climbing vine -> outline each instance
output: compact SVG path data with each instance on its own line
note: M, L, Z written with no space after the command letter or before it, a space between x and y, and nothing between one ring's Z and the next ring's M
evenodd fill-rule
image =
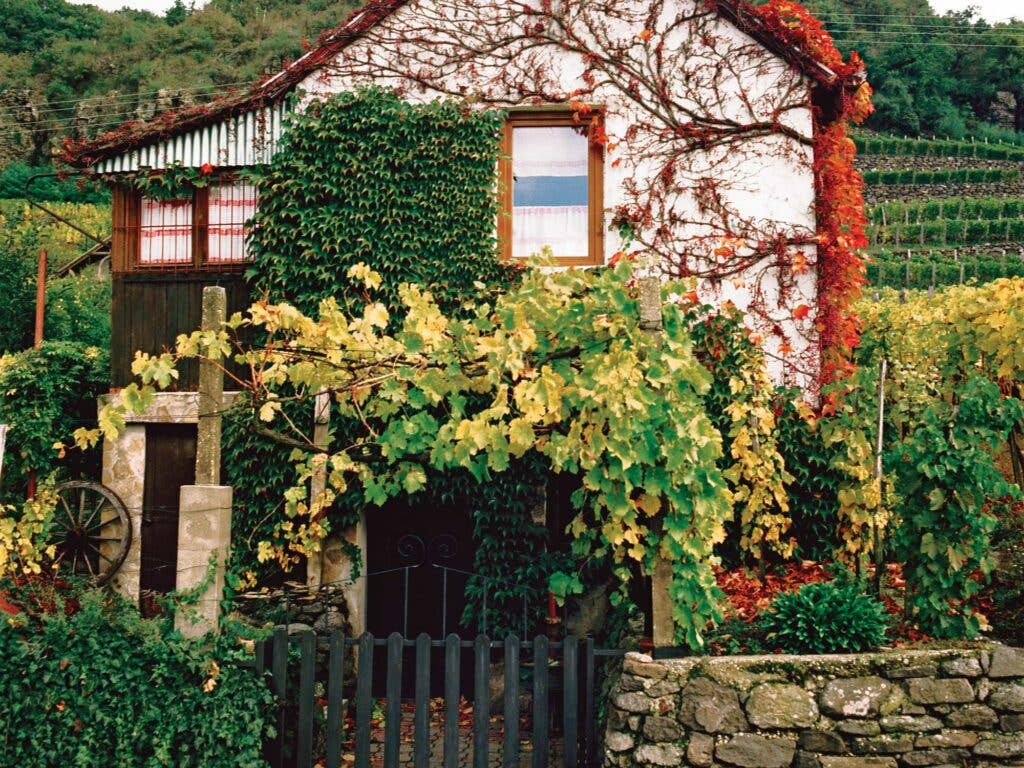
M786 470L777 440L776 417L774 410L774 392L757 335L744 326L742 314L733 306L728 305L717 312L705 306L692 324L697 356L713 376L707 400L709 414L726 442L724 476L729 482L738 516L739 531L738 546L744 558L763 565L770 554L785 559L793 554L793 541L788 535L791 525L790 508L786 486L793 478Z
M286 493L283 543L260 542L260 558L289 562L299 552L316 551L329 526L324 513L336 494L358 484L368 505L379 506L397 494L413 494L425 488L427 469L463 468L481 483L527 454L538 454L553 472L580 473L583 485L573 498L576 515L569 527L576 556L607 559L618 579L618 595L623 596L635 571L650 573L659 555L672 563L671 593L680 640L699 648L707 624L719 617L718 594L711 566L713 546L724 538L724 523L731 513L729 490L718 466L722 441L703 410L709 376L693 355L687 321L679 307L664 305L664 332L654 338L641 324L630 262L624 260L611 270L525 273L522 284L461 320L444 316L430 295L414 285L399 288L406 311L399 330L389 334L390 314L382 304L371 301L359 316L350 316L331 299L322 302L318 321L289 306L260 302L222 329L179 337L176 352L153 357L139 353L133 367L142 384L127 387L96 430L78 432L77 439L85 444L118 427L125 410L142 407L152 396L151 384L167 385L179 359L198 357L220 362L230 354L251 367L253 377L245 383L255 413L268 427L315 452L313 440L282 417L284 387L293 387L297 398L326 389L340 412L363 426L354 440L297 458L297 484ZM251 325L265 334L266 345L254 350L236 346L231 333ZM308 499L307 483L320 466L327 469L328 490L313 502ZM358 264L349 273L369 291L381 277ZM561 595L580 590L575 576L567 574L550 582Z

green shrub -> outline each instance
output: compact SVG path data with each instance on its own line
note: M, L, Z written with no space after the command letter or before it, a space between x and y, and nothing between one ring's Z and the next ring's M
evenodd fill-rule
M879 600L864 593L862 583L847 577L840 577L833 581L808 584L795 591L778 595L762 618L762 623L769 645L789 653L845 653L869 651L883 644L888 623L885 608Z
M185 640L171 629L169 621L141 620L135 607L108 592L90 591L79 596L80 609L68 616L60 609L34 622L0 620L0 678L3 682L3 703L0 707L0 766L7 768L49 768L56 766L147 768L154 766L192 766L196 768L262 767L261 747L268 730L272 696L267 685L254 674L250 641L228 629L219 636Z
M62 464L53 446L56 441L70 442L73 430L86 423L94 423L96 416L96 397L109 388L109 354L104 350L79 343L46 341L39 349L32 348L0 359L0 422L9 425L0 496L11 498L22 496L28 470L36 470L39 476L46 476L60 467L76 475L94 468L96 456L71 450Z
M93 271L89 270L81 274L54 279L47 284L46 297L45 336L47 340L76 342L105 349L110 349L110 320L111 278L98 279Z

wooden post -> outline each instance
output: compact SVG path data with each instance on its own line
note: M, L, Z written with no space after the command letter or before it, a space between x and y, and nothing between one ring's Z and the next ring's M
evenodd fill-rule
M875 468L876 480L881 503L883 491L883 457L884 435L885 393L885 384L887 372L887 361L884 357L880 362L878 392L878 429L876 445ZM874 535L873 547L875 568L874 585L876 595L881 595L882 573L884 566L884 533L880 518L880 508L876 513L873 523Z
M220 485L221 439L224 376L221 364L201 360L199 369L198 398L198 432L196 462L196 485ZM203 288L201 327L204 331L219 330L226 318L226 293L224 288L219 286L207 286Z
M37 286L34 331L34 348L38 349L42 345L44 334L45 306L45 299L47 272L47 254L46 250L41 250L38 257ZM29 499L35 498L37 475L35 469L30 469L27 482L27 494Z
M34 342L35 348L39 348L42 344L44 333L45 305L45 298L47 275L47 267L48 259L46 250L41 250L38 259L37 284L37 289L35 313Z
M672 578L672 562L659 554L656 560L651 584L652 630L652 640L655 648L666 648L675 646L675 627L673 617L673 604L670 593L670 586ZM653 336L660 336L662 329L662 315L661 282L657 276L647 276L639 278L639 308L641 329Z
M314 406L314 422L313 441L316 446L326 450L329 439L330 405L330 394L322 389L315 397ZM319 587L323 579L323 546L325 542L321 542L321 550L308 555L306 583L310 587ZM310 502L312 506L326 489L327 469L326 463L317 469L311 480L310 495Z

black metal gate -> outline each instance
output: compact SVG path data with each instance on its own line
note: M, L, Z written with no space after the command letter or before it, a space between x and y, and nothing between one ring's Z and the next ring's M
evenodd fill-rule
M266 755L273 768L309 768L322 759L327 768L354 763L356 768L409 766L454 768L468 764L475 768L561 765L573 768L600 764L596 749L596 705L602 661L624 655L624 651L599 649L591 638L581 642L572 636L556 643L541 635L526 643L513 635L496 642L483 634L468 642L453 634L440 641L421 633L414 641L395 632L385 639L366 634L354 639L335 631L327 639L306 631L290 635L282 626L257 651L257 674L268 674L278 700L276 739L266 745ZM378 700L372 692L375 648L386 649L386 696ZM431 699L431 673L435 654L443 658L443 697ZM472 658L472 698L461 695L464 655ZM406 649L413 650L414 668L412 691L403 686ZM288 660L298 659L297 671Z

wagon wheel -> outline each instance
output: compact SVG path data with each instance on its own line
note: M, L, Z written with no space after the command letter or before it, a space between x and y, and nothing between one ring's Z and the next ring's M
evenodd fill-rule
M116 494L101 484L84 481L71 481L57 486L58 499L51 529L51 544L56 546L58 565L72 573L88 577L93 584L101 585L107 582L124 562L131 542L132 528L127 510Z

